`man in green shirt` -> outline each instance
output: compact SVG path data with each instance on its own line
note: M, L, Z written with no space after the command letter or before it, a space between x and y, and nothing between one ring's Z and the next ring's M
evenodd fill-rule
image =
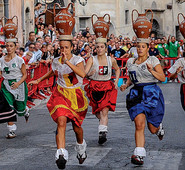
M163 60L168 54L168 44L165 43L164 39L162 39L160 44L158 44L157 48L159 51L160 56Z
M168 55L169 53L168 48L168 44L166 44L164 39L162 37L161 42L162 43L158 44L157 48L159 52L159 55L161 60L160 60L162 68L163 67L164 67L168 65L168 60L165 60L165 59ZM166 71L165 67L163 70Z
M179 58L180 56L180 46L178 42L177 40L176 42L176 39L173 35L171 38L171 42L170 39L170 35L168 38L168 43L169 57L171 58L175 58L175 57ZM171 65L174 63L172 59L171 61Z

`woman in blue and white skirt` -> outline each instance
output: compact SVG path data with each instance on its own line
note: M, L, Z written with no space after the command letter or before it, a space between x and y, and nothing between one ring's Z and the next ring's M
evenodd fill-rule
M156 57L148 55L149 47L149 39L138 39L137 46L138 58L130 58L127 63L127 66L129 74L129 78L126 83L119 88L123 91L134 83L134 87L131 88L129 93L126 98L126 102L128 111L131 119L135 124L135 139L136 147L130 161L134 164L140 165L144 164L143 159L146 155L146 151L144 147L145 143L145 137L144 133L145 127L145 121L147 121L148 128L152 134L157 134L157 135L161 141L164 135L164 130L162 127L162 122L164 114L164 102L163 95L161 89L157 85L158 80L161 81L165 81L165 76L159 61Z

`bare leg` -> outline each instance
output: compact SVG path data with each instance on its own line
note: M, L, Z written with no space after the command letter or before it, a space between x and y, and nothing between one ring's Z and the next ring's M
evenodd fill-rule
M144 134L145 126L145 120L146 118L144 114L139 114L139 116L138 114L134 120L135 124L135 139L136 147L144 147L145 143L145 138Z
M96 112L96 116L100 121L100 112L98 112L97 114Z
M142 165L144 163L142 158L146 156L146 152L144 147L145 143L145 138L144 134L145 126L145 120L146 118L144 114L142 113L138 115L137 115L134 120L135 124L135 139L136 147L134 151L134 155L132 155L131 160L132 163L138 165Z
M8 122L8 125L12 126L14 123L12 122Z
M109 109L110 108L106 107L100 112L100 123L98 128L99 132L99 139L98 143L101 144L105 143L107 140L106 136L107 134L108 117L108 113Z
M109 109L110 108L106 107L100 112L100 125L104 125L107 126L108 124L108 113Z
M154 127L151 123L148 123L148 128L152 134L156 134L158 132L159 128L158 126L158 128Z
M77 142L80 144L84 143L83 142L83 131L82 127L78 127L73 121L72 123L74 132L75 132Z
M57 128L56 141L57 147L58 149L63 148L65 148L65 134L66 128L67 118L64 116L62 116L58 118L57 123Z

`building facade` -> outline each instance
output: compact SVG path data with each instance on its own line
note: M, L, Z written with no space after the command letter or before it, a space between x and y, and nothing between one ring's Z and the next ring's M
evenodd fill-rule
M112 33L118 36L121 35L124 37L127 36L131 37L135 35L132 28L132 10L135 9L140 13L145 13L147 9L152 9L153 13L153 25L152 32L158 37L173 35L177 37L177 39L182 39L182 35L180 34L179 29L177 18L178 13L182 13L185 15L184 10L185 12L185 5L184 1L176 0L150 0L152 1L144 0L88 0L86 6L83 6L76 2L75 7L76 5L76 22L77 20L76 30L84 30L85 27L88 26L92 29L91 18L92 14L97 14L98 16L102 16L106 13L110 14L111 18L110 34ZM137 14L138 13L134 12L133 18L134 20L137 18ZM149 11L147 14L148 18L151 18L151 14ZM183 18L180 18L180 22Z
M184 14L185 5L184 0L150 0L152 1L144 0L0 0L0 17L5 16L8 18L12 18L14 15L18 16L18 37L20 44L24 44L28 39L28 35L30 31L34 31L34 7L37 2L46 3L48 4L48 9L52 12L47 12L45 17L47 25L51 22L52 25L54 16L52 14L54 3L60 3L61 6L67 6L67 3L74 2L75 6L75 14L76 22L74 32L84 31L87 26L90 27L90 32L93 33L91 18L92 14L95 14L99 16L102 16L107 13L111 15L111 22L109 34L113 33L117 36L121 35L124 37L126 36L131 37L135 35L132 28L132 10L135 9L140 13L144 13L148 9L152 9L153 13L153 27L152 32L158 37L173 35L177 37L177 39L182 39L182 35L180 34L178 25L177 16L179 12ZM134 20L137 18L137 14L138 13L134 12L133 18ZM151 18L151 14L149 11L147 14L148 18ZM181 20L184 18L180 18ZM96 18L93 19L96 20Z

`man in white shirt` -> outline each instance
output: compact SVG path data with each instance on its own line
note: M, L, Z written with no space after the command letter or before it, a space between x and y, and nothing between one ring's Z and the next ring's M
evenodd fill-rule
M31 51L33 54L32 58L30 59L29 64L37 62L41 60L42 55L42 51L40 50L41 48L41 43L40 42L36 42L35 44L34 51Z

